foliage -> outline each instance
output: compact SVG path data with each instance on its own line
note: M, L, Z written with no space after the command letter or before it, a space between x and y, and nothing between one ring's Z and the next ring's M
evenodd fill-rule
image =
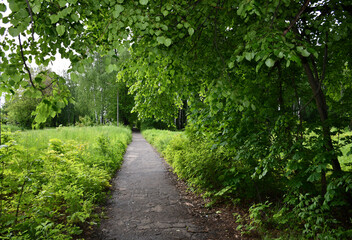
M168 124L164 122L159 120L160 121L150 118L146 118L148 119L144 119L140 120L140 130L145 131L143 130L154 129L174 130L174 127L169 125Z
M213 200L209 206L217 200L225 200L235 204L253 202L258 202L251 206L244 222L239 227L244 234L256 231L263 235L271 235L269 231L276 230L273 232L281 231L283 236L290 234L293 238L321 236L322 239L344 239L351 235L349 228L348 210L343 216L340 208L346 208L346 204L341 196L343 193L337 193L340 184L345 186L344 191L347 195L352 185L352 175L346 175L329 183L328 190L323 199L319 195L313 196L308 193L297 195L297 188L303 191L313 191L314 186L311 182L310 187L306 179L298 174L289 174L289 167L294 164L292 160L286 163L286 171L272 169L263 175L263 171L258 173L261 161L241 161L232 150L222 147L214 147L214 143L210 142L206 139L194 136L189 132L183 133L160 130L147 130L142 133L148 141L163 155L179 177L187 180L190 185L202 192L206 192L205 196L211 196ZM309 180L316 170L308 169L304 173ZM262 200L268 198L276 202L275 207L271 202ZM285 229L290 229L291 233L285 233ZM332 214L336 209L340 210Z
M23 96L19 96L19 94L18 94L13 97L11 101L7 102L6 103L4 107L5 107L5 111L7 112L7 120L9 124L14 125L18 125L19 127L26 128L31 128L34 118L34 116L32 116L32 112L35 111L36 108L39 101L34 100L30 98Z
M341 209L352 209L350 185L351 173L348 168L341 166L341 153L351 142L350 136L335 140L351 123L351 65L352 43L349 38L352 32L352 6L350 1L330 0L317 1L281 0L232 1L228 0L210 1L177 1L173 0L107 1L68 0L56 1L28 0L27 8L23 8L18 1L9 0L10 16L0 17L9 26L0 30L4 37L0 49L1 91L11 92L22 87L32 96L40 95L40 78L32 82L25 62L34 61L38 64L48 64L57 52L72 61L71 78L77 77L77 73L84 73L87 65L93 62L92 52L101 51L107 55L109 72L117 71L119 80L124 81L134 95L135 105L133 109L142 120L149 118L160 120L172 125L184 103L188 104L189 145L203 153L205 161L198 166L205 174L201 181L210 177L215 187L214 179L224 167L226 174L218 182L226 184L218 195L233 191L235 195L246 189L249 194L243 196L264 202L267 197L288 203L284 198L285 194L296 200L302 195L310 198L309 205L314 205L320 198L318 209L327 214L337 212L337 220L346 224L352 213ZM37 107L37 121L42 122L47 117L58 112L69 101L61 78L56 81L56 93ZM189 157L200 161L201 154L189 149L175 159L180 166L179 171L197 182L198 178L191 175L190 169L185 169ZM127 48L130 52L130 58L121 66L110 60L115 58L115 50L120 53ZM0 8L1 13L7 9L3 3ZM349 157L344 163L347 167L351 162ZM221 159L216 162L212 157ZM198 146L205 143L205 147Z
M136 118L130 112L132 108L131 104L133 104L133 96L129 96L127 93L127 89L124 83L117 83L116 76L116 71L107 71L106 69L112 61L114 62L123 61L121 56L118 60L118 56L112 59L108 56L100 56L97 52L94 56L94 62L86 65L85 64L86 70L83 74L78 74L75 80L75 111L77 111L80 116L86 116L92 118L94 122L102 124L108 121L116 120L117 98L118 93L119 109L119 117L122 118L122 122L127 125Z
M39 127L50 126L54 124L55 115L61 113L62 109L69 101L61 100L54 104L50 102L50 99L55 99L58 92L63 96L68 94L65 83L65 91L58 86L59 82L55 79L55 74L49 70L42 67L38 68L32 69L30 71L37 84L40 89L34 94L35 89L21 87L12 93L6 95L6 101L4 106L4 110L7 114L7 119L10 124L17 125L23 128L31 129L34 126ZM38 113L39 109L43 110L47 116L42 116ZM61 81L65 82L65 80Z
M79 120L80 121L76 122L76 126L82 127L85 126L93 126L94 124L94 123L91 118L87 115L85 117L81 117L80 115Z
M12 132L24 130L24 129L19 127L15 125L11 125L7 124L6 125L2 125L1 127L3 132Z
M80 227L84 224L95 224L98 219L94 214L93 210L106 196L106 190L110 185L109 180L119 167L122 161L124 151L131 138L131 131L125 128L110 127L85 129L87 136L85 137L81 128L62 128L34 131L12 134L8 132L2 135L1 158L1 216L0 237L7 239L71 239L75 235L79 235L82 231ZM32 148L39 144L38 148ZM97 138L98 133L102 135ZM31 138L37 139L34 142Z
M179 132L174 132L166 130L159 130L151 129L147 129L143 131L142 132L142 133L145 139L151 144L161 153L164 151L169 144L169 143L173 138L179 134L182 134Z

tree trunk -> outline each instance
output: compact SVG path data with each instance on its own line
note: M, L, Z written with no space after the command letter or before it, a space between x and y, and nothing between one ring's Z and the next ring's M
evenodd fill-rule
M119 91L117 88L117 109L116 107L117 113L116 115L117 119L117 126L119 126Z
M326 102L325 97L318 79L315 78L312 70L307 60L307 58L302 58L302 62L305 72L307 75L309 83L310 84L319 114L322 126L325 148L327 152L333 152L334 150L331 137L330 127L327 120L328 120L328 108ZM334 153L331 162L334 171L341 171L341 167L337 157Z
M279 62L277 66L278 70L278 75L279 87L278 92L279 90L278 102L279 108L278 108L280 112L285 112L284 107L283 90L283 82L281 68L281 63Z

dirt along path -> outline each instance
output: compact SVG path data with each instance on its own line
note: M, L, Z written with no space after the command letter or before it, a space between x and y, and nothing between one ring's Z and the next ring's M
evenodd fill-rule
M113 182L112 197L108 200L106 208L107 216L102 222L99 231L93 239L116 240L149 240L192 239L222 239L217 232L212 231L208 226L201 223L202 221L192 214L188 207L182 200L173 180L170 177L166 165L149 143L147 143L140 133L133 133L132 143L128 146L123 165Z

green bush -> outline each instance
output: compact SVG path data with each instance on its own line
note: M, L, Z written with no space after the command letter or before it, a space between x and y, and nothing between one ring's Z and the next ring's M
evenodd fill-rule
M79 121L75 123L77 124L74 124L79 127L82 127L93 126L94 124L93 120L87 115L83 117L81 116L79 116Z
M277 142L273 142L270 151L277 154L276 158L272 156L262 156L250 151L232 149L216 144L207 137L194 135L189 132L173 132L161 130L147 130L142 133L146 138L164 157L179 177L186 180L191 186L203 192L205 196L210 196L213 200L208 206L212 204L217 200L224 200L238 204L239 202L252 203L245 218L247 223L240 227L244 234L252 231L269 236L279 231L286 238L299 239L303 238L312 239L319 235L318 239L346 239L352 236L352 231L346 228L346 224L352 224L351 220L341 221L349 215L350 209L342 209L347 205L343 200L344 192L340 192L340 186L344 186L346 193L352 188L352 174L345 173L340 176L328 176L330 181L327 186L327 191L323 199L319 194L311 194L307 192L314 192L315 187L310 181L318 170L305 165L303 160L300 160L303 154L309 154L310 149L314 150L314 144L307 150L298 145L284 169L281 164L286 164L282 159L279 163L279 158L282 146ZM254 139L244 144L255 144L262 140L259 132ZM337 213L346 212L345 216L333 213L337 209ZM244 145L242 149L251 149L250 145ZM314 159L318 161L321 156L317 155ZM273 163L266 165L268 161ZM321 166L317 164L315 168ZM285 231L290 228L290 232Z
M24 129L24 128L14 125L10 125L6 124L8 125L2 125L1 127L3 132L5 132L10 131L8 132L23 131Z
M163 152L169 143L174 137L174 136L179 134L181 132L175 132L167 130L161 130L150 129L142 131L143 136L145 137L147 141L151 144L161 153Z
M72 239L74 235L80 234L82 224L95 224L96 219L93 213L94 208L106 197L107 189L110 185L109 181L121 164L124 152L131 138L131 132L128 128L106 127L86 129L86 140L80 133L81 128L64 128L24 132L15 134L8 132L2 134L2 145L0 149L1 167L0 195L1 199L0 210L0 233L1 239ZM47 142L46 146L40 144L38 149L30 146L29 139L35 139L39 142ZM71 136L76 136L76 140L69 140ZM60 136L67 136L61 140Z

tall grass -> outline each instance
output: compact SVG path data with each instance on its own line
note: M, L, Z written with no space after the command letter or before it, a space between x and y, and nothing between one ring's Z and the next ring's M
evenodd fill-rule
M55 138L59 139L63 141L73 140L80 143L95 144L98 137L103 136L109 137L111 142L115 142L118 140L122 142L127 145L131 140L131 131L128 127L105 126L99 126L95 127L61 127L48 129L38 130L30 130L22 132L17 132L17 141L24 146L28 148L32 148L41 149L47 148L50 139Z

